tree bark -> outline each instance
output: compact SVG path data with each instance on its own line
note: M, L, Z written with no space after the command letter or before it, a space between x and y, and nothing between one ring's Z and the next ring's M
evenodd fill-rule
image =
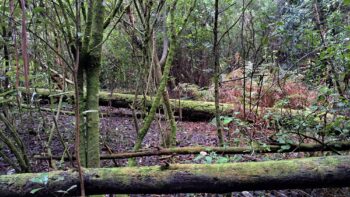
M217 164L180 164L164 166L142 167L137 168L133 167L115 168L96 168L84 169L84 177L86 188L87 195L111 193L115 194L136 193L148 194L191 193L221 193L237 191L256 190L284 189L305 188L338 187L344 187L349 186L350 178L350 156L329 156L327 157L320 157L289 160L256 162ZM49 173L36 173L5 175L0 176L0 192L3 197L14 196L29 196L32 189L43 188L36 192L34 196L50 196L57 193L59 190L65 191L75 185L78 187L69 190L65 196L79 195L79 184L78 173L69 169L68 171L53 171Z

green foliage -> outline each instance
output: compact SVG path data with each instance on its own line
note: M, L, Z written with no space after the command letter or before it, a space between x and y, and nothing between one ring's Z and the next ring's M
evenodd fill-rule
M45 185L47 184L49 179L48 176L50 174L46 173L41 173L40 176L32 178L31 181L31 182L36 183L42 184Z
M47 185L49 179L48 177L48 173L43 173L41 174L40 175L40 176L32 178L31 181L31 182L36 183L42 184L43 185ZM39 191L43 189L44 189L44 187L40 187L38 188L33 189L29 192L32 194L34 194Z
M278 151L283 151L288 150L292 147L289 145L293 144L293 141L291 140L289 135L285 133L280 132L276 134L276 141L281 144L285 144L283 145L282 145L280 150Z
M131 48L129 38L125 36L125 32L117 31L113 31L110 37L110 41L105 43L103 46L103 54L101 64L101 76L100 80L103 88L108 89L112 89L117 87L122 88L135 88L136 82L138 77L137 74L140 67L139 63L141 59L133 57L133 49Z
M274 108L286 108L289 103L289 99L287 98L283 99L281 99L276 102L274 106Z
M230 123L236 119L234 117L224 116L220 116L220 119L223 126L226 126ZM215 126L216 126L216 120L217 119L213 118L210 123L211 124Z
M233 115L235 116L220 116L221 123L223 126L227 126L231 123L234 123L235 125L242 126L247 126L247 123L239 118L235 117L241 113L239 112L234 112ZM213 118L210 123L211 124L215 126L216 126L216 122L215 118Z
M57 193L68 194L69 192L70 191L78 187L76 186L78 185L73 185L66 190L60 190L56 191Z
M321 86L319 89L316 102L309 109L309 110L302 113L284 113L270 112L265 114L264 118L272 123L274 129L279 131L276 135L276 141L283 144L292 144L292 134L304 137L309 136L313 138L321 136L333 137L340 139L345 139L349 137L350 125L350 120L346 115L350 109L349 100L341 99L334 89L331 89L325 86ZM276 103L282 108L286 103L283 99ZM288 150L290 147L286 145L281 148Z
M31 182L40 184L45 186L46 185L48 184L49 180L49 173L41 173L40 176L30 179ZM73 185L66 190L61 190L55 191L58 193L66 194L70 191L76 188L77 186L78 185ZM41 187L33 189L29 192L32 194L34 194L39 191L45 188L46 187ZM57 176L54 181L63 181L64 179L64 177L62 176Z
M32 194L34 194L39 191L45 188L41 187L38 187L40 188L33 189L29 192Z
M214 164L214 163L218 164L223 163L236 162L240 161L242 158L242 157L238 155L230 156L223 156L219 155L214 152L210 152L210 150L208 150L208 152L203 151L193 159L193 161L201 163L210 164ZM209 155L208 153L209 151Z

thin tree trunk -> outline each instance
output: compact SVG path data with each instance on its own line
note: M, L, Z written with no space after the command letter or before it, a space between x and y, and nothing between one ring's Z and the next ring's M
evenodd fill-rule
M80 124L80 149L80 158L82 166L87 167L87 143L86 122L83 111L86 111L86 95L84 89L86 82L86 69L90 63L89 58L89 53L88 55L92 23L93 13L93 0L88 0L88 14L85 28L84 32L84 36L79 56L79 64L77 73L78 89L79 98Z
M219 146L223 146L224 144L224 138L222 132L222 127L220 115L219 96L219 87L220 67L219 60L220 56L219 52L218 33L218 24L219 8L218 0L215 0L215 10L214 27L213 31L214 35L213 58L214 56L214 83L215 111L215 115L217 131Z
M167 84L169 76L170 71L172 64L175 51L176 41L176 34L174 24L174 12L176 8L176 4L175 2L170 11L170 36L170 45L169 52L165 65L163 75L161 79L160 84L150 110L148 115L146 117L143 125L136 140L134 147L134 151L136 151L140 149L144 138L147 133L154 118L156 111L160 104L161 96L162 96ZM132 166L136 165L136 160L132 159L129 160L129 165Z
M26 21L26 11L25 0L21 0L22 18L22 54L23 58L24 72L25 86L28 90L29 86L29 62L27 50L27 38Z
M241 45L242 57L243 75L243 110L243 117L246 118L246 65L245 61L246 55L244 43L244 29L245 11L245 0L242 0L243 6L242 4L243 10L242 9L241 28Z
M164 92L162 94L163 100L167 114L168 119L170 122L170 133L166 134L165 145L167 147L175 146L176 144L176 132L177 128L176 127L176 123L172 108L171 107L170 98L167 90L165 86ZM154 31L152 37L153 53L152 51L153 56L153 60L155 68L156 81L160 82L162 77L161 66L161 65L158 59L156 43L155 33ZM165 47L167 46L162 46Z

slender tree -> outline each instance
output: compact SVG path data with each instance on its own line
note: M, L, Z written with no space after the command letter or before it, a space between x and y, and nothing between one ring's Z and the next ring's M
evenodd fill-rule
M222 132L222 126L220 118L219 94L219 85L220 69L219 60L220 56L219 49L218 32L218 28L219 4L219 0L215 0L215 11L214 18L213 39L213 43L214 41L213 47L214 67L214 81L215 111L215 117L216 121L217 133L220 147L224 145L224 140Z
M176 32L174 22L174 13L176 9L176 7L177 1L174 1L174 2L170 9L170 21L169 25L170 33L170 40L169 38L170 44L169 51L164 68L163 74L154 100L151 107L149 114L146 116L145 121L138 135L134 146L134 150L136 151L140 149L144 138L147 133L156 113L156 111L160 104L161 96L162 96L167 84L171 67L173 60L175 50L176 42ZM132 166L136 165L136 160L134 159L129 159L129 165Z

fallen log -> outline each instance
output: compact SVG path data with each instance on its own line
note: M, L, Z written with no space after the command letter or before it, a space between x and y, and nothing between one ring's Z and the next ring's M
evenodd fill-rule
M350 142L345 142L334 142L323 145L324 144L310 144L306 143L296 144L287 144L273 145L259 146L259 145L240 147L204 147L200 146L188 147L177 147L165 149L145 150L137 152L131 152L117 153L101 155L100 158L102 160L119 159L123 159L137 157L153 156L172 155L198 154L202 152L214 152L218 154L251 154L252 152L261 153L276 153L299 152L305 152L328 151L334 151L332 152L350 150ZM39 156L34 156L35 159L40 160L47 160L52 159L59 160L63 157L59 156L54 156L50 157L42 155L37 155Z
M112 193L115 194L158 194L181 193L223 193L236 191L282 189L309 188L338 187L343 187L350 186L350 156L329 156L327 157L319 157L276 161L254 162L238 163L216 164L177 164L164 166L142 167L104 168L99 168L83 169L85 187L87 195ZM58 195L63 193L67 196L79 195L79 183L78 172L74 170L56 171L41 173L35 173L4 175L0 176L0 193L2 197L15 196L28 196L35 191L35 196L49 196Z
M183 120L196 121L205 121L210 120L215 117L215 103L213 102L200 101L188 100L180 100L180 105L178 99L170 99L171 106L174 110L175 115L178 116L181 114ZM111 93L106 91L100 91L99 95L99 99L100 105L105 106L109 106L110 103L112 107L120 108L130 108L134 99L134 95L132 94ZM63 92L59 90L50 91L49 89L35 88L37 94L43 97L56 96L64 95L71 98L75 95L73 91ZM315 112L309 109L302 110L274 108L264 108L264 111L268 111L273 112L289 114L303 114L306 116ZM224 103L220 103L220 111L221 115L225 116L226 115L231 116L233 111L238 109L234 104ZM137 102L143 103L150 108L152 104L153 97L149 96L144 97L139 94ZM327 118L330 121L335 117L331 114L327 112ZM26 88L19 88L20 91L26 92ZM316 121L322 121L319 117ZM30 89L31 94L34 89Z
M179 105L179 99L170 99L171 106L174 110L175 114L178 115L181 109L182 115L183 120L190 120L194 121L199 120L208 120L212 119L215 115L215 107L214 102L197 101L189 100L181 100ZM132 103L134 98L134 94L128 94L112 93L105 91L100 91L99 95L100 101L100 105L104 105L106 106L110 104L114 107L120 108L121 107L125 108L129 108ZM55 90L50 92L50 90L41 88L35 88L36 94L43 96L52 96L56 95L58 96L63 94L68 97L74 97L74 91L64 92ZM235 106L232 104L220 104L221 114L224 115L231 115ZM150 107L152 104L153 97L147 96L144 101L142 96L138 96L138 102L146 103L146 107ZM27 90L24 88L19 89L24 92ZM30 89L31 93L34 89Z

